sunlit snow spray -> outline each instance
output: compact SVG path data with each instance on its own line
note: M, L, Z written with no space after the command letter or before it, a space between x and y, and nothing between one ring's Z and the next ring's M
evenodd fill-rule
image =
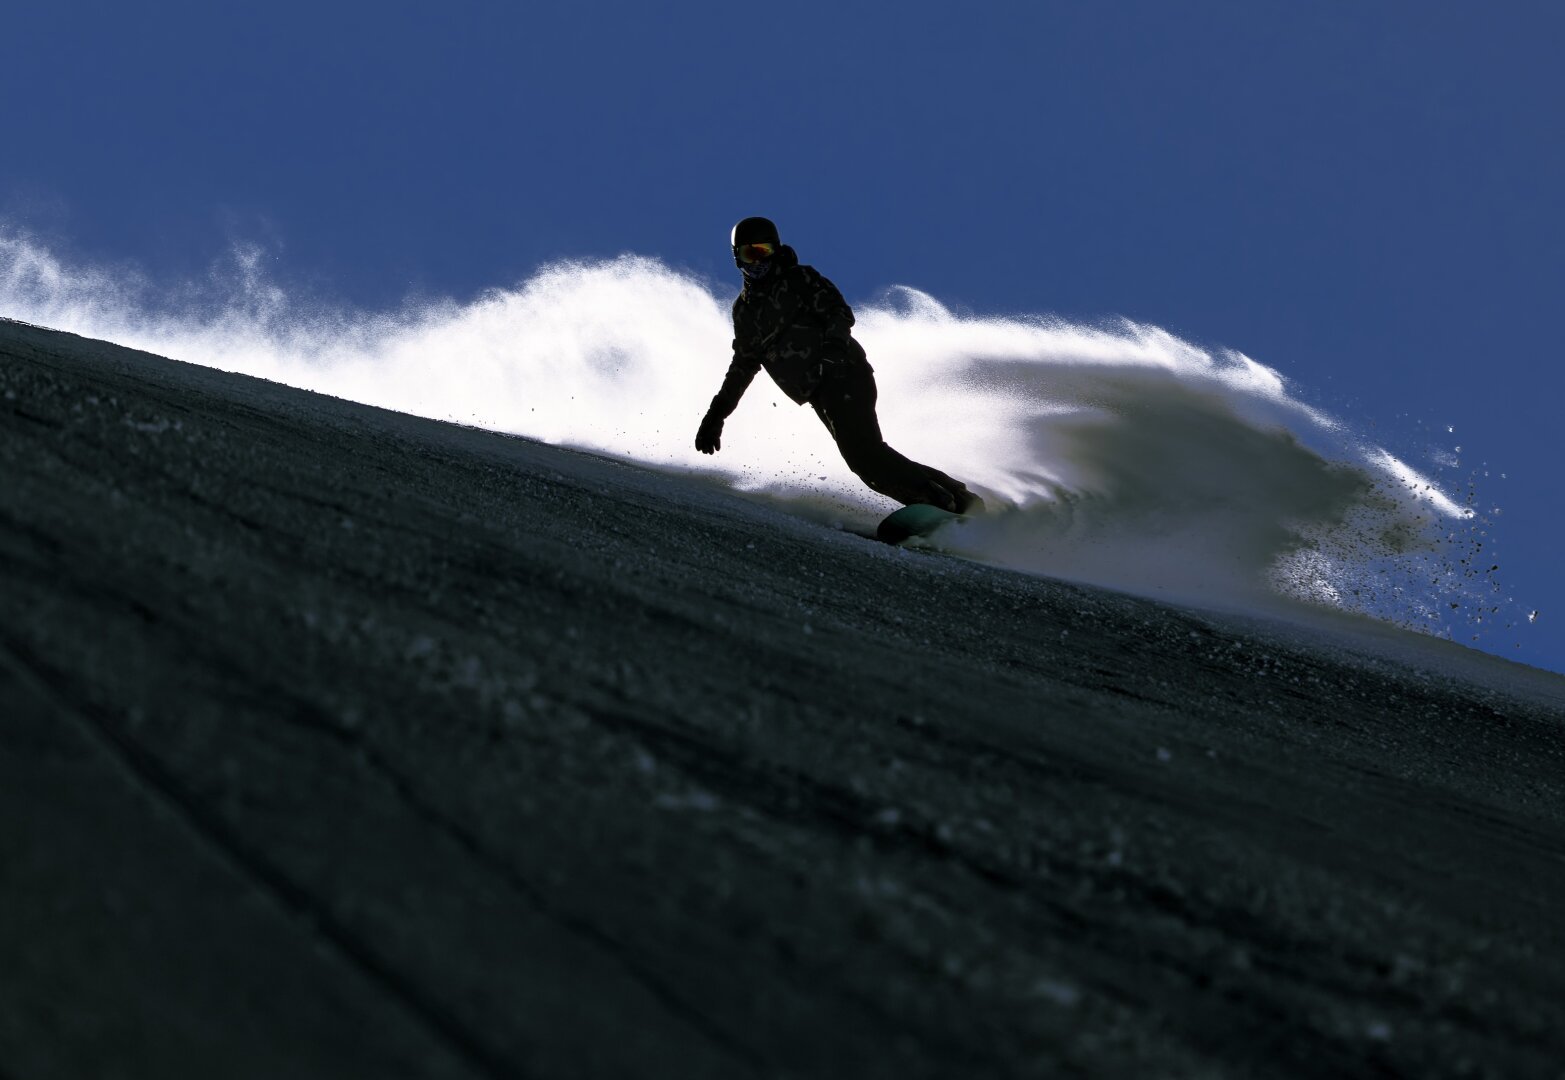
M1476 618L1505 623L1492 571L1474 572L1475 514L1427 476L1299 399L1277 372L1236 351L1204 349L1153 327L1126 322L1091 328L1054 319L959 317L921 291L896 287L876 303L858 305L856 334L875 365L886 439L915 459L936 461L983 492L995 512L964 527L952 542L961 553L1001 565L1183 601L1254 610L1281 598L1324 604L1466 639ZM514 288L492 290L472 301L410 304L392 313L362 313L301 302L264 275L260 250L239 248L201 285L159 290L144 278L68 265L39 244L0 230L0 310L10 316L204 365L244 373L391 409L595 450L657 467L700 472L818 519L871 521L893 507L849 473L821 425L762 379L753 386L725 429L723 452L715 460L695 453L694 429L729 360L728 290L643 257L551 265Z

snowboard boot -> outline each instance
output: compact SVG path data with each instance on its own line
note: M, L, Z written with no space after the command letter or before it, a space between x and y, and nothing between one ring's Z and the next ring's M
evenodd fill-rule
M934 481L929 481L926 487L924 497L918 501L952 513L959 513L958 507L959 503L955 494L945 486Z

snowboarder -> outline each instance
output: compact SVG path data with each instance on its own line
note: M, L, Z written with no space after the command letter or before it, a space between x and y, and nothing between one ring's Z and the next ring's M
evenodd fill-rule
M708 455L719 450L722 427L758 371L764 366L779 388L797 404L810 404L832 436L849 468L870 488L904 504L929 504L961 515L982 508L982 501L961 482L935 469L910 460L885 444L876 415L877 392L872 368L862 347L850 336L855 316L834 285L814 268L800 264L793 248L781 244L776 226L768 218L747 217L733 227L731 242L735 263L745 277L743 287L733 306L733 357L724 380L699 427L694 447Z

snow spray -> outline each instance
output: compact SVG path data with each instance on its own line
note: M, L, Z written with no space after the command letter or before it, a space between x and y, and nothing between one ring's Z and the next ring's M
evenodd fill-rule
M1473 514L1419 471L1302 401L1279 373L1236 351L1201 348L1157 328L1127 321L1087 327L1048 317L960 317L923 292L899 286L876 302L856 304L856 334L876 367L882 432L900 452L959 477L986 497L992 512L953 531L950 541L961 554L1006 566L1175 600L1249 610L1301 599L1465 639L1472 627L1458 624L1501 604L1496 583L1472 570L1462 548ZM658 468L706 473L739 490L829 522L869 524L895 506L864 487L845 467L821 424L760 375L729 422L716 458L697 454L693 435L730 359L732 282L714 285L645 257L551 264L513 288L491 290L470 302L408 303L395 312L367 313L318 306L270 282L259 249L238 248L206 280L170 292L130 273L69 266L35 241L0 230L0 313L198 364L238 372L395 410L603 452Z

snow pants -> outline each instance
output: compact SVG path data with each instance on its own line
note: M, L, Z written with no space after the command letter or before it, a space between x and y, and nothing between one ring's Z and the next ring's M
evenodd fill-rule
M810 398L811 405L835 441L847 465L868 487L905 505L919 503L932 505L962 513L976 500L963 483L934 468L912 461L885 443L876 414L877 391L872 370L865 362L849 362L832 366Z

